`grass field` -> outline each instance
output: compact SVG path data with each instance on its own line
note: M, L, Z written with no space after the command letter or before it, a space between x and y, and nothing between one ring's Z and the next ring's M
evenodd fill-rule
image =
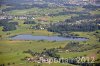
M98 42L98 39L94 34L95 34L95 30L94 32L74 32L72 33L77 34L82 37L86 37L90 39L84 43L88 44L100 44L100 42ZM98 32L100 32L99 30ZM100 33L99 36L98 37L100 36Z
M100 11L98 10L96 11L91 11L90 13L94 15L95 14L96 14L100 15Z
M59 42L55 41L57 42L49 41L26 41L22 40L24 41L18 40L12 40L14 41L10 40L0 40L0 64L4 63L5 64L12 63L10 64L13 66L20 66L18 65L23 66L27 66L29 64L31 66L37 63L31 63L33 62L29 63L25 61L20 60L27 56L30 57L32 56L30 54L26 54L22 52L25 51L29 49L30 49L36 52L42 52L44 48L50 49L51 48L57 48L61 46L62 47L63 47L70 41L65 41ZM27 33L31 34L32 31L33 33L33 35L49 35L47 34L51 35L55 35L54 34L45 30L27 30L27 32L24 28L24 30L19 29L21 30L10 31L6 33L10 33L9 32L12 34L5 36L8 37L6 36L11 36L19 34L29 34ZM87 55L91 53L95 52L99 49L95 49L93 50L82 52L72 52L58 53L59 54L61 55L59 56L66 58L71 57L82 56ZM74 32L75 34L79 34L79 36L84 37L82 36L89 38L89 40L84 43L89 44L87 43L92 44L94 43L98 44L100 43L95 40L97 40L95 36L90 36L93 35L94 32ZM51 64L40 64L43 66L50 66L48 65L52 66L50 65L54 66L56 65L59 66L66 66L66 64L61 64L53 63ZM6 35L5 31L4 34L1 30L0 34L4 35L4 36ZM72 66L74 65L67 64L67 65ZM85 42L80 42L81 44ZM15 63L15 65L12 64L13 63Z
M42 41L44 42L38 41L11 41L5 40L7 41L0 41L0 54L1 52L0 57L0 65L2 63L6 63L4 64L11 62L9 63L15 62L17 64L18 63L19 65L19 62L23 62L20 60L27 56L32 56L28 54L24 54L23 51L25 51L29 49L30 49L36 52L40 52L43 51L44 47L45 48L49 49L55 47L56 48L60 46L63 46L67 43L65 42L56 42Z
M37 21L40 17L41 19L44 18L47 20L47 23L56 22L60 22L65 20L66 19L70 19L71 17L72 16L78 16L74 14L73 15L64 15L56 16L52 17L48 16L36 17L35 21L36 20ZM40 21L40 23L41 23L41 22Z
M53 9L45 8L44 9L40 8L33 8L29 9L19 10L14 10L7 12L8 14L15 15L23 15L31 13L34 13L40 15L51 13L55 13L60 12L64 9L62 8L57 8Z

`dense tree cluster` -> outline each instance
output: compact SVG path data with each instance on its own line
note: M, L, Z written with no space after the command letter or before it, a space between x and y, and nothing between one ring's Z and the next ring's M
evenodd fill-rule
M14 3L16 4L11 4L7 6L11 6L13 7L9 7L1 10L4 12L14 10L18 10L29 9L34 7L41 8L45 8L49 7L48 4L34 4L30 5L24 4L18 4ZM20 6L20 7L19 8L19 6Z
M71 17L71 19L66 19L65 22L73 22L81 20L87 20L85 19L89 20L93 19L91 20L95 19L94 20L96 19L97 21L96 22L100 23L98 19L100 18L100 15L78 15L80 16Z
M97 25L94 23L88 22L90 23L86 23L76 24L66 24L68 23L64 24L55 24L51 25L48 29L48 31L61 33L63 31L92 31L97 30Z
M82 7L88 9L93 10L97 10L95 9L100 8L100 6L89 5L85 5Z
M16 30L16 25L18 25L18 22L9 22L9 20L7 19L3 20L0 20L0 26L3 26L3 30L1 31L7 31Z
M50 26L46 29L49 31L53 32L57 32L61 33L65 31L94 31L98 29L100 29L100 24L99 26L100 22L99 19L100 15L79 15L81 16L71 17L70 19L66 19L64 22L61 22L48 25Z

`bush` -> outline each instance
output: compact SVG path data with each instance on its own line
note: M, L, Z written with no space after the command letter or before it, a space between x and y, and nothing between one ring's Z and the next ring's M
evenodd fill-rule
M24 22L24 24L36 24L36 22L34 21L28 21Z

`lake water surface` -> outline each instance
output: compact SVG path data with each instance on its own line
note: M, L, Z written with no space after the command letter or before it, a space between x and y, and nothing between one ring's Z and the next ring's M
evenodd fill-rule
M71 37L65 37L53 36L35 36L28 34L21 34L23 35L18 35L10 38L10 39L15 40L42 40L55 41L59 41L72 40L81 41L85 41L89 39L85 38L79 37L80 38L76 37L77 38L73 37L75 38Z

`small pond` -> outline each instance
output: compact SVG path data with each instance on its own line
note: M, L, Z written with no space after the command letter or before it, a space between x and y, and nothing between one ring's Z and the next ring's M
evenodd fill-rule
M54 36L35 36L28 34L20 34L22 35L18 35L10 37L11 40L42 40L55 41L60 41L71 40L80 41L84 41L89 40L87 38L79 37L66 37Z

